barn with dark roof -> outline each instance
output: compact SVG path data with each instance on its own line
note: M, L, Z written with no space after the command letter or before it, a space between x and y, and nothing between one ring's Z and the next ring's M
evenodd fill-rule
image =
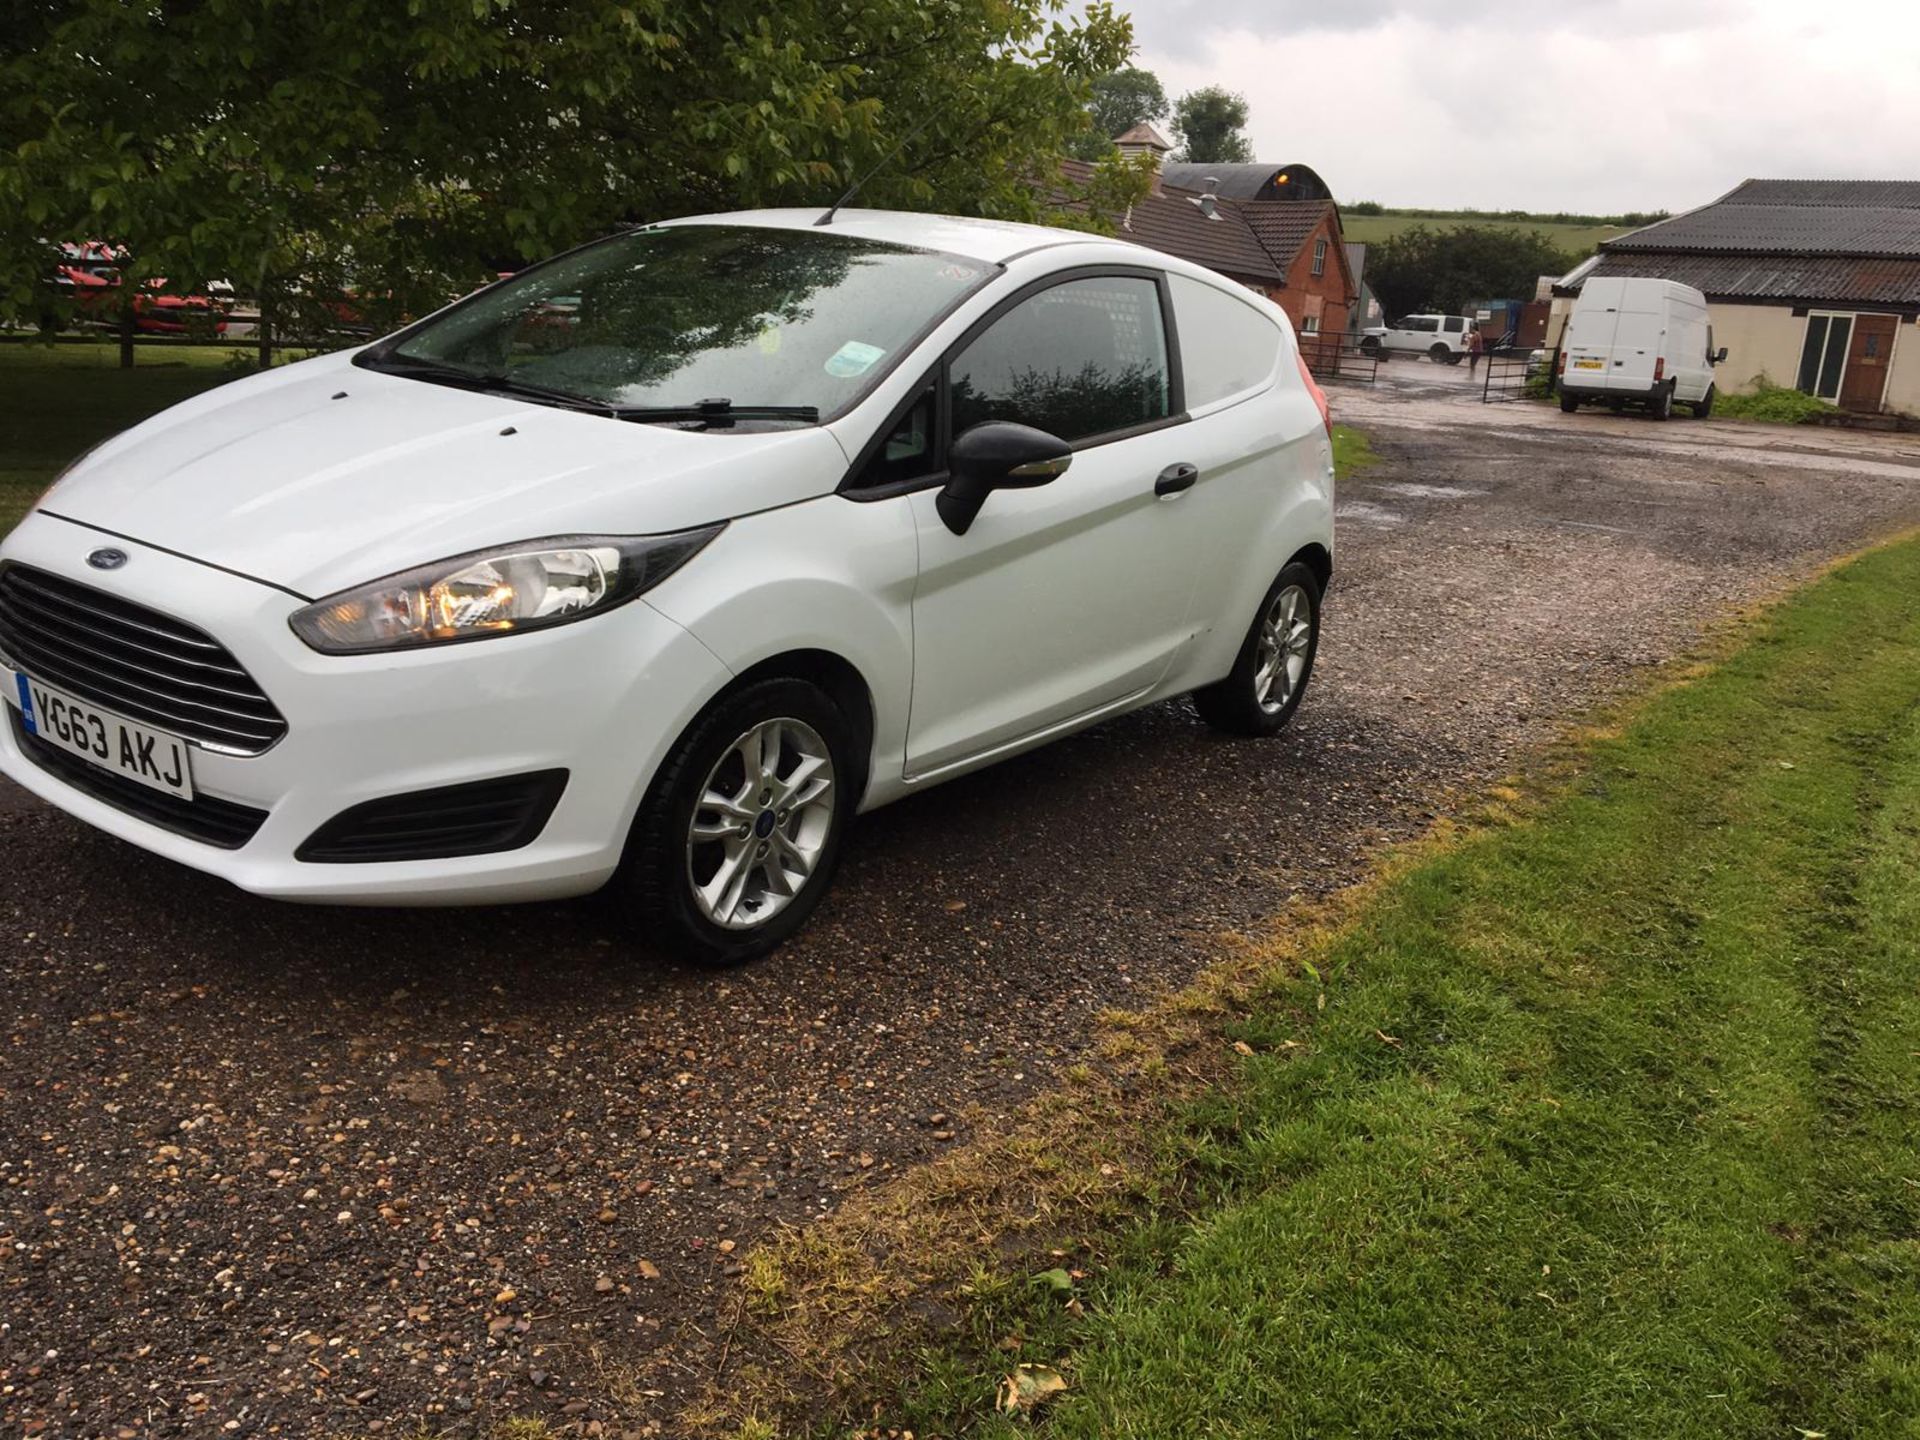
M1602 243L1599 256L1560 282L1559 294L1572 294L1591 276L1646 276L1675 280L1701 290L1708 297L1716 344L1730 352L1716 383L1727 392L1750 390L1762 380L1800 388L1856 412L1920 412L1920 181L1770 180L1753 178L1712 203Z
M1301 335L1336 335L1348 330L1358 290L1341 234L1339 211L1319 176L1305 166L1178 164L1161 161L1159 178L1150 194L1114 220L1118 237L1206 266L1270 297L1284 309ZM1151 127L1142 125L1115 138L1122 153L1151 153L1158 161L1172 146ZM1064 178L1084 188L1093 171L1085 161L1063 161ZM1320 364L1323 347L1310 347L1310 363ZM1330 364L1339 347L1330 341L1324 355Z

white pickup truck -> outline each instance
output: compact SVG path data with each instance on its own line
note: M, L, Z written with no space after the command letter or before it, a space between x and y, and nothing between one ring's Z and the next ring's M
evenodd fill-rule
M1418 314L1401 317L1384 326L1371 327L1364 331L1358 347L1367 354L1377 355L1383 351L1424 353L1436 363L1458 364L1467 352L1468 336L1478 328L1477 322L1469 317L1456 315Z

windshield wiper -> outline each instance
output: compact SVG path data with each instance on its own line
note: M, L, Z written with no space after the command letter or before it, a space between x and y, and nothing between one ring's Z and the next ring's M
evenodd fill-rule
M560 407L609 416L617 413L619 406L589 397L530 384L508 375L488 373L400 355L389 355L368 363L368 367L384 372L488 393L510 395Z
M613 407L612 414L619 419L643 423L704 422L710 426L725 427L742 420L788 420L806 423L818 423L820 417L817 406L791 405L736 405L728 398L716 397L699 401L692 405L656 407L638 406Z

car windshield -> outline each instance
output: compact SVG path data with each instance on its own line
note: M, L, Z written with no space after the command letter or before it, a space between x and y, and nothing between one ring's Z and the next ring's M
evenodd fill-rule
M510 390L552 403L581 402L651 418L650 411L700 411L703 419L738 410L761 419L792 422L831 417L859 399L925 330L995 270L988 263L816 230L687 224L632 232L572 252L482 293L360 359L371 368Z

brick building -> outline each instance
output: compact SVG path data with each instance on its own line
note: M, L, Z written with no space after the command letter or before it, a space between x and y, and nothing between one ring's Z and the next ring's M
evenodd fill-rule
M1122 153L1150 153L1162 164L1152 193L1114 221L1116 236L1208 267L1268 296L1284 309L1301 335L1338 334L1350 328L1359 293L1341 233L1339 211L1319 176L1305 166L1165 164L1164 156L1173 147L1149 125L1142 125L1115 139ZM1068 179L1084 184L1093 171L1087 162L1063 161L1063 170Z

